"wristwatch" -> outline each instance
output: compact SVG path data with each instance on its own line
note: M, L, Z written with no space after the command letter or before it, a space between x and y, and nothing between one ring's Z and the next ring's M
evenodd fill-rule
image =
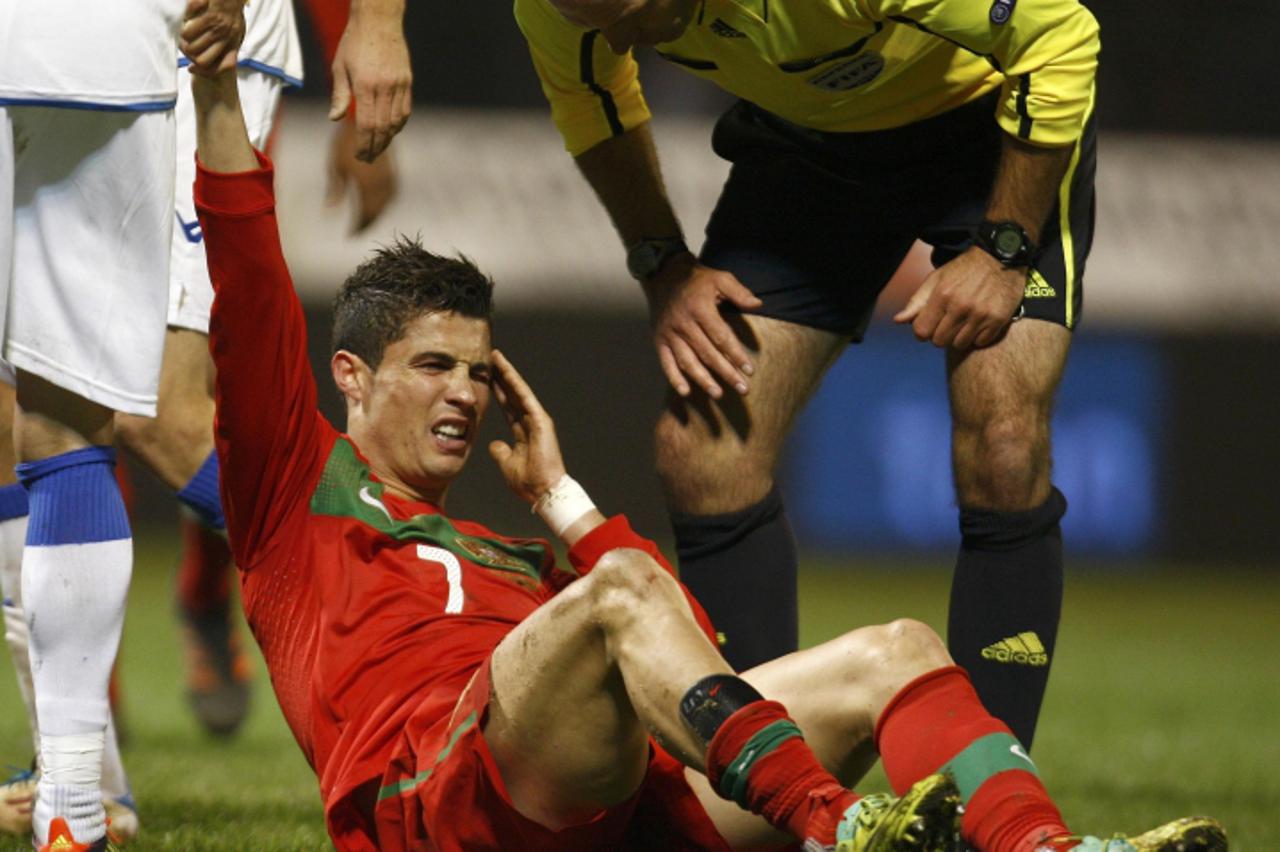
M1006 268L1014 268L1030 266L1039 254L1039 249L1020 225L1011 221L994 222L985 219L978 227L975 236L975 244L991 255Z
M643 239L629 247L627 253L627 268L630 275L640 282L646 282L652 279L672 256L689 251L688 247L681 236L652 239Z

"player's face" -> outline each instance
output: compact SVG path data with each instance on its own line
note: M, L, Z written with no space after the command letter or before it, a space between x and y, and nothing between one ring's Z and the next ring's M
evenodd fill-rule
M490 396L491 362L490 328L487 321L447 312L421 315L408 325L403 337L388 346L373 377L360 444L391 487L400 486L416 497L437 501L461 471L469 455Z
M683 34L693 16L695 0L618 0L618 2L595 4L576 15L567 16L574 23L599 29L613 51L621 55L634 46L650 46L675 40Z

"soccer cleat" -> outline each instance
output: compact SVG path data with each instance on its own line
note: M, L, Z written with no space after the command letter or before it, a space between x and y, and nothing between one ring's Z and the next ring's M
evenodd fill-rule
M233 631L228 607L215 607L211 612L196 614L181 608L184 642L187 653L187 678L188 700L198 720L207 731L217 736L231 736L239 727L248 714L252 673L250 662Z
M48 835L48 842L44 845L38 847L38 852L114 852L115 848L109 839L105 836L90 844L78 843L72 834L64 818L56 816L51 822Z
M953 780L941 773L924 778L899 798L883 794L871 794L857 801L846 811L837 829L835 852L949 852L954 848L958 834L960 797Z
M18 772L0 784L0 833L15 835L29 835L31 831L32 815L38 778L35 772L24 770Z
M1128 837L1119 835L1106 839L1090 836L1060 838L1037 848L1036 852L1227 852L1229 846L1224 827L1217 820L1207 817L1188 817L1171 822L1139 835Z

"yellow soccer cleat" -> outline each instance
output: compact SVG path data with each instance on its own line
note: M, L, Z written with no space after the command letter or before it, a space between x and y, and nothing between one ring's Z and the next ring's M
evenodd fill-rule
M1228 852L1229 846L1224 827L1217 820L1207 817L1189 817L1176 820L1139 835L1129 837L1120 835L1105 839L1090 836L1062 838L1037 848L1037 852L1142 852Z
M861 799L847 810L837 830L835 852L950 852L957 844L960 797L954 782L947 776L938 774L924 778L899 798L883 794L872 794Z

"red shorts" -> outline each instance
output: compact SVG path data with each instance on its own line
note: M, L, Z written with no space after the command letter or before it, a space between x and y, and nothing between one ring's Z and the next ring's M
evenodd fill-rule
M384 775L374 813L379 847L383 850L437 850L441 852L477 852L483 850L534 852L601 850L629 852L691 852L695 850L729 850L684 777L684 767L654 745L646 778L637 793L625 802L606 809L587 822L554 832L522 815L513 806L482 732L490 694L489 668L487 664L475 674L459 698L450 717L419 725L415 716L406 727L400 748Z

